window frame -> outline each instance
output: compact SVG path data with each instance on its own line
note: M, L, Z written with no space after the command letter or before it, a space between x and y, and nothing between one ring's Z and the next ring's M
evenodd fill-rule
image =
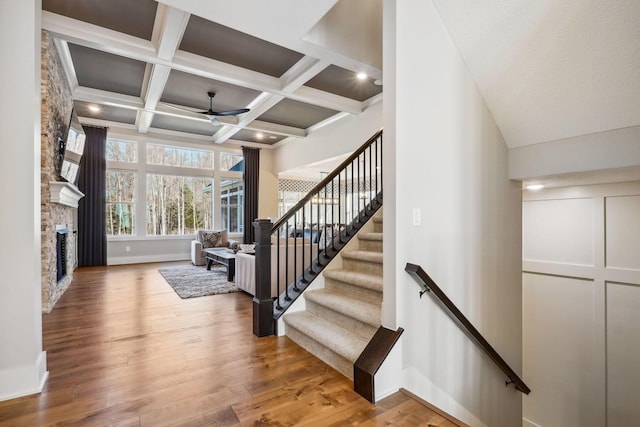
M109 135L108 139L132 142L137 145L137 162L106 161L106 170L128 170L136 173L135 226L136 234L124 236L107 236L107 241L144 240L191 240L196 236L193 234L156 236L147 235L146 212L146 202L147 174L156 174L182 176L198 178L213 178L212 208L213 218L213 229L219 229L223 226L220 203L221 195L221 182L225 179L243 180L243 172L229 171L221 171L220 160L223 153L242 156L242 150L229 147L212 147L196 143L165 139L159 139L155 137L136 135L125 135L114 132ZM209 151L213 153L213 169L147 164L146 159L146 148L147 144L161 145L201 151ZM242 232L228 233L233 238L242 238Z
M108 239L113 238L130 238L136 236L137 230L137 220L136 222L137 214L136 205L137 201L138 187L137 176L134 171L128 169L124 169L110 168L106 170L106 173L112 172L119 173L133 173L133 177L134 181L133 184L134 190L133 201L121 201L123 200L112 201L108 200L105 193L105 222L106 218L107 205L122 205L133 206L132 215L133 213L132 224L132 234L117 235L109 234L107 232L107 224L105 224L105 232Z
M144 207L145 213L145 236L150 238L163 237L170 237L191 236L197 234L197 228L194 233L180 234L149 234L148 230L149 224L147 221L147 216L149 209L148 199L149 195L148 189L150 180L146 179L146 183ZM147 172L146 177L147 178L152 175L155 176L161 176L171 178L183 178L193 180L210 180L213 185L213 178L211 177L184 175L168 174L151 172ZM214 214L213 209L214 205L213 200L213 193L210 197L211 201L209 208L209 215L213 224ZM203 226L206 228L213 228L211 227Z

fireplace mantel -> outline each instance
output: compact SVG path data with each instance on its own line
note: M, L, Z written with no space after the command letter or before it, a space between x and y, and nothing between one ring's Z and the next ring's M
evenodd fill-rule
M67 182L57 181L50 181L51 202L68 206L74 208L78 208L78 202L84 195L76 186Z

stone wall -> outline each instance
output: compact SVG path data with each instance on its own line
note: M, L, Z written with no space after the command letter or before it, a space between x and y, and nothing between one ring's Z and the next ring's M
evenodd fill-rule
M41 246L42 282L42 309L44 313L50 312L55 304L71 283L76 260L76 237L74 223L75 209L67 206L51 202L49 182L57 180L54 161L59 139L65 136L73 105L72 94L66 79L58 54L48 33L43 30L42 35L41 66ZM56 226L65 226L69 231L66 242L67 258L67 276L58 283L56 279Z

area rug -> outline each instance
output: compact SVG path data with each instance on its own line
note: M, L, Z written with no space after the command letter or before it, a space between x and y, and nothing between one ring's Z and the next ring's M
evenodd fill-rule
M222 266L208 270L203 266L196 266L189 264L182 264L180 265L168 266L160 267L159 272L180 297L184 299L226 293L238 292L238 289L233 282L228 282L226 268Z

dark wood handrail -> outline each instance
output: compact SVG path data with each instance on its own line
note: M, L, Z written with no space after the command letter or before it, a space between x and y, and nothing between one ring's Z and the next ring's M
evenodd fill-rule
M321 181L304 197L276 222L272 227L272 233L274 233L301 209L317 194L323 189L350 164L364 152L368 149L371 144L377 139L381 137L383 130L380 130L338 166Z
M494 362L505 374L510 379L506 383L507 385L513 383L516 389L523 393L530 394L530 389L511 368L456 306L420 266L411 263L407 263L405 269L419 284L424 289L420 293L420 298L426 291L435 296L437 301L441 304L447 313L463 330Z

